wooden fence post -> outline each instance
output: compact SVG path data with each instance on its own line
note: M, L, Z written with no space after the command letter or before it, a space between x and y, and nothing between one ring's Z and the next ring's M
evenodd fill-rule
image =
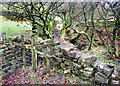
M50 61L48 57L46 56L45 55L46 63L46 75L49 71L50 73ZM44 53L47 54L47 46L44 50Z
M43 47L42 53L43 51L46 56L47 51L46 50L48 49L44 48ZM43 61L42 65L44 66L45 65L45 61L46 57L44 58L43 56Z
M26 61L25 57L26 55L25 48L22 49L22 54L23 58L24 68L26 68ZM24 35L21 35L22 46L24 46Z
M35 35L35 63L36 69L37 71L37 65L38 67L37 62L37 46L36 48L37 42L37 35Z
M36 39L36 35L33 34L32 37L32 68L34 71L35 73L37 69L37 50L35 44L36 46L36 42L37 40Z
M51 49L51 55L54 54L54 46L52 46ZM54 43L54 34L52 38L52 43Z
M46 58L46 73L50 72L50 61L48 57L44 57Z

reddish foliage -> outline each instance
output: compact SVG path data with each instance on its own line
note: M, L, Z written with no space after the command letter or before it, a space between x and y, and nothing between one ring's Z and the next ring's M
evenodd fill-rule
M18 18L10 17L12 18L7 18L8 20L15 21L31 21L29 19L25 18Z

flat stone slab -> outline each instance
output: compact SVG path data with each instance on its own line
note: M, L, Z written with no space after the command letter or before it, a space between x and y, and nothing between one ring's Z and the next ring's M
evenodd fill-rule
M108 66L109 64L98 61L94 62L92 65L96 70L97 68L97 71L102 73L106 76L109 77L112 73L114 69L114 67L110 68L112 67ZM110 65L111 65L111 64L110 63Z
M70 69L65 69L64 72L64 74L70 73L71 72Z
M98 59L97 58L95 55L82 55L80 59L79 57L78 63L82 63L80 64L85 67L89 66Z
M120 86L120 81L118 80L111 80L111 83L110 84L114 86L117 86L115 85Z
M104 84L108 84L109 80L105 75L99 72L98 72L96 73L95 74L95 82L99 83L99 84L103 83Z
M95 68L87 67L83 69L86 71L93 72L93 69Z

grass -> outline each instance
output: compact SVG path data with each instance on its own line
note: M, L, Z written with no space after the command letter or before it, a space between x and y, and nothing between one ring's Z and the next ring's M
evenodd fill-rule
M2 16L0 16L0 33L5 32L6 32L6 36L10 36L18 34L22 34L26 31L24 30L30 30L33 28L30 26L23 25L19 22L12 21L10 20L5 20L7 19Z

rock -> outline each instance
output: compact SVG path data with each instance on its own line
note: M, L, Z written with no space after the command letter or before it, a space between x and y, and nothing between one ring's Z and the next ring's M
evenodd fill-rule
M82 66L78 64L73 62L73 66L78 68L82 68Z
M70 65L71 63L71 66L73 62L71 61L65 60L67 61L64 61L65 66L66 65Z
M5 54L0 54L0 57L3 57L4 55Z
M13 36L12 39L12 41L20 43L18 42L21 42L21 37L19 36Z
M1 33L1 35L3 43L7 42L6 41L6 33L2 32L4 33Z
M82 55L81 58L79 58L78 62L80 63L81 61L81 65L85 67L89 66L98 59L97 58L95 55Z
M117 70L114 70L113 74L112 72L112 79L115 80L120 80L120 78L119 74Z
M65 68L65 64L64 63L60 63L60 67L63 68Z
M72 72L70 70L70 69L64 69L64 74Z
M94 82L95 81L95 77L93 77L89 79L91 80L89 81Z
M13 53L13 50L10 50L6 51L6 55L7 54Z
M72 69L73 67L72 71L74 74L81 75L82 72L83 74L83 71L82 66L78 64L73 62L72 66L73 64Z
M9 38L8 41L8 43L12 44L12 38Z
M72 70L73 66L69 65L67 66L64 67L71 70Z
M6 49L1 49L0 52L0 54L4 54L3 53L5 50Z
M77 53L77 51L71 51L68 53L72 56L73 56L74 59Z
M118 76L120 76L120 65L118 65L118 67L116 69L118 73Z
M17 55L22 53L20 51L16 51L14 54Z
M9 63L3 64L2 65L2 69L6 68L7 67L12 65L12 64L8 62Z
M60 63L56 61L52 60L49 61L56 66L59 66Z
M10 55L9 53L6 57L6 58L10 58L14 57L14 54L12 52Z
M112 73L112 79L115 79L118 75L118 74L117 70L113 70L115 71Z
M75 75L79 75L83 74L84 70L81 69L77 67L74 67L72 71L72 73L77 74Z
M114 68L114 65L111 63L107 63L107 66L111 68Z
M2 43L3 39L0 35L0 43Z
M26 39L28 40L25 40L24 44L31 44L31 39Z
M78 54L78 51L70 51L69 54L74 57L71 58L79 59L80 56L82 56Z
M8 46L8 50L11 50L15 48L15 46L13 44L12 46Z
M73 57L73 56L68 53L74 48L68 47L70 48L63 48L61 49L65 58L66 57L69 59Z
M114 69L114 67L113 66L110 66L109 64L98 61L94 62L92 65L95 69L97 69L97 71L101 72L101 73L105 74L108 78L112 73ZM108 65L109 65L109 66Z
M108 84L109 80L110 79L106 78L108 77L103 74L99 72L95 73L95 82L99 83L99 84L103 83L101 84Z
M99 65L104 63L102 61L101 63L98 59L97 61L92 63L91 65L95 68Z
M55 54L56 57L61 57L62 55L63 54L58 52L56 53Z
M114 86L119 85L120 85L120 81L118 80L111 80L111 83L110 84Z
M62 62L62 59L60 58L55 57L55 60L59 62Z
M93 68L89 67L83 69L86 71L93 72Z
M111 75L114 69L112 68L111 68L104 66L103 69L100 69L98 68L99 71L102 72L108 77Z
M7 73L8 71L8 69L9 71L11 66L6 66L8 67L3 68L2 71Z
M89 78L93 77L93 72L85 71L83 73L85 77Z
M6 45L2 45L0 48L4 49L4 48L8 47Z

